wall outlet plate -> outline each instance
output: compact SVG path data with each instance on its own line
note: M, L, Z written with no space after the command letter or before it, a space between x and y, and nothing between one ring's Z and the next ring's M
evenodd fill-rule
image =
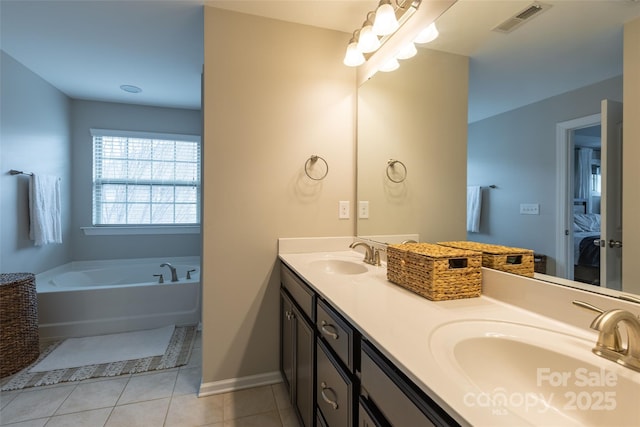
M526 204L520 204L520 214L525 215L539 215L539 204L535 203L528 203Z

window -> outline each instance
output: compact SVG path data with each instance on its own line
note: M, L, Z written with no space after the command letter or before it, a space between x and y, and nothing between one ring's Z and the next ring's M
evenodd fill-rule
M94 157L93 172L93 225L191 225L200 223L200 140L199 136L142 133L96 129L92 129Z

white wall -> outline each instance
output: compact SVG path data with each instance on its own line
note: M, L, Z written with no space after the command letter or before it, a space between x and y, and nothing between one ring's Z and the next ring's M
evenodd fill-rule
M174 235L96 236L86 236L79 227L92 226L92 141L90 130L92 128L201 135L201 114L199 110L176 109L91 101L73 100L71 104L72 117L73 161L73 212L71 233L74 260L110 259L201 255L201 236L197 234Z
M338 200L350 200L353 206L355 194L355 71L341 64L348 34L226 11L205 6L204 149L203 308L203 381L205 385L229 379L279 371L279 361L277 237L289 237L354 235L354 221L338 219ZM329 165L329 173L323 181L312 181L304 175L303 164L313 153L324 157Z
M2 51L0 62L1 69L0 148L0 272L27 272L38 273L71 260L71 185L72 181L71 162L71 143L69 131L70 113L70 100L61 92ZM8 170L14 169L48 175L55 175L61 177L62 228L63 244L52 244L36 247L29 239L28 176L10 176Z
M555 273L556 163L556 123L599 113L601 100L605 98L622 102L622 76L620 76L476 122L469 124L468 143L468 176L467 181L469 185L498 185L496 189L484 189L480 233L467 233L470 240L529 248L536 252L547 255L547 273ZM519 215L520 203L540 203L540 215Z

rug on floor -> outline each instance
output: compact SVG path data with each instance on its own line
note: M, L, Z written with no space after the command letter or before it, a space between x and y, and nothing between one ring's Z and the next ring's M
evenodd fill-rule
M37 364L65 341L56 342L43 351L37 360L32 364L17 373L10 376L2 386L0 392L67 382L79 381L92 378L117 376L157 370L170 369L188 364L195 339L197 326L176 326L164 355L154 356L137 359L90 365L73 368L52 370L44 372L28 372L31 368Z
M74 368L84 366L113 363L118 361L139 359L162 355L166 352L175 328L175 324L159 328L88 337L70 338L66 339L43 359L30 367L29 372L32 373Z

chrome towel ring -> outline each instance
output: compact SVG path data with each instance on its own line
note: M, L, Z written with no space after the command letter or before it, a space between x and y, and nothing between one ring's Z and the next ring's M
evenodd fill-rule
M407 174L407 169L403 162L394 159L390 159L387 163L386 174L389 180L395 183L401 183L406 180ZM395 169L395 164L399 164L402 167L403 171L400 175L400 178L396 179L392 178L390 171L391 170Z
M317 181L324 179L327 176L329 167L325 159L321 157L316 155L312 155L305 163L304 167L306 175L311 179ZM318 162L319 159L324 164L324 168L325 168L324 172L321 176L317 177L312 176L310 172L311 167Z

